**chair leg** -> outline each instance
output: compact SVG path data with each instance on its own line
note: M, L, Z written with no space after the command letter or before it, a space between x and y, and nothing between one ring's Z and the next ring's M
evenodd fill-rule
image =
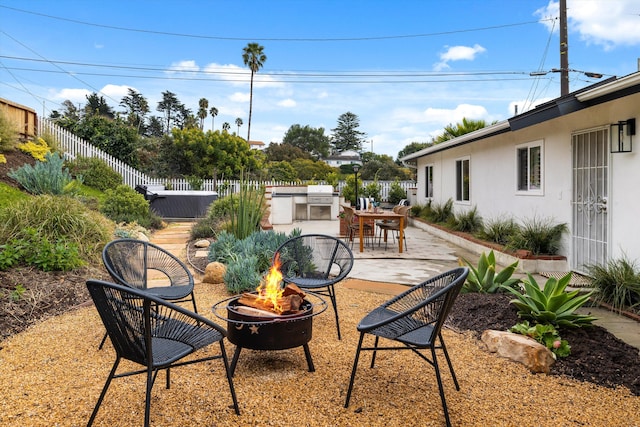
M435 372L441 400L447 427L451 427L451 424L449 416L448 411L444 389L441 377L440 372L439 366L437 361L435 347L431 345L431 352L433 361L433 365Z
M106 331L105 333L100 344L98 349L101 350L103 347L105 343L108 336L108 334Z
M376 336L375 338L374 345L374 349L372 354L372 358L370 366L370 368L374 368L376 356L377 354L377 349L379 341L379 336Z
M364 336L364 332L361 332L360 335L355 357L351 375L348 389L344 407L347 408L349 405L351 395L355 378L358 363L362 345Z
M331 285L327 287L328 291L328 294L332 304L335 315L336 326L337 330L338 339L341 340L341 335L340 328L338 311L336 298L334 286L332 285Z
M440 333L438 337L440 342L440 346L444 354L455 386L458 391L460 390L459 384L453 368L453 366L449 356L443 339L442 338L441 334Z
M223 340L219 340L220 344L222 358L230 390L232 398L234 408L236 415L240 415L238 403L232 378L233 374L229 365L228 359L225 348ZM239 351L240 347L237 347L236 350L239 356Z
M111 370L101 393L96 404L89 420L86 427L90 427L95 419L96 415L109 387L112 380L114 376L120 361L120 357L118 357L115 362Z

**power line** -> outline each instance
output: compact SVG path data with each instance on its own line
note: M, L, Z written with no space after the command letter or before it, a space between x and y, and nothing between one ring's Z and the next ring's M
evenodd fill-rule
M90 26L115 30L178 37L218 40L235 41L263 41L286 42L337 42L360 41L371 41L397 39L420 38L491 30L536 24L546 21L551 19L538 20L468 29L463 29L439 32L418 34L392 35L381 36L330 38L283 38L261 37L230 37L190 34L153 30L140 29L101 24L61 17L0 5L0 7L14 11L72 23L80 25Z

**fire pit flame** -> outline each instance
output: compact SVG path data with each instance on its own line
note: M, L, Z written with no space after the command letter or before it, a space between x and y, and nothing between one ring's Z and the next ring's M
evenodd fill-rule
M280 262L279 253L276 253L273 264L267 274L256 289L258 298L267 302L267 304L272 306L275 313L280 314L284 311L281 303L284 290L281 285L283 278L283 276L280 270L281 263Z

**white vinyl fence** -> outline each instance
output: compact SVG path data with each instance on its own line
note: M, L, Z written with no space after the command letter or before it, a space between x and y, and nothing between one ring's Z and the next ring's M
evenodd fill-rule
M123 183L133 188L137 185L164 185L166 189L181 190L188 190L192 189L186 179L173 179L155 178L141 172L90 144L81 138L58 126L49 119L38 117L38 134L50 134L58 143L60 149L68 159L74 159L79 156L100 158L123 177ZM222 180L204 179L200 190L217 191L220 197L238 192L240 188L240 182L236 180ZM301 185L301 182L259 181L245 181L245 184L255 187L269 187L293 185ZM392 181L377 181L381 188L380 193L382 200L387 200ZM416 187L415 181L399 181L400 186L409 194L409 189ZM341 192L346 183L340 180L337 191ZM364 187L373 181L363 181ZM317 184L325 184L323 181Z

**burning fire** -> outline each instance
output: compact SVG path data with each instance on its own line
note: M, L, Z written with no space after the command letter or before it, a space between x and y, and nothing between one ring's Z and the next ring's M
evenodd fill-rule
M276 253L273 264L267 274L256 289L259 298L267 302L273 306L273 311L279 314L284 311L282 306L280 303L284 290L281 286L283 276L280 270L281 262L280 263L279 253Z

